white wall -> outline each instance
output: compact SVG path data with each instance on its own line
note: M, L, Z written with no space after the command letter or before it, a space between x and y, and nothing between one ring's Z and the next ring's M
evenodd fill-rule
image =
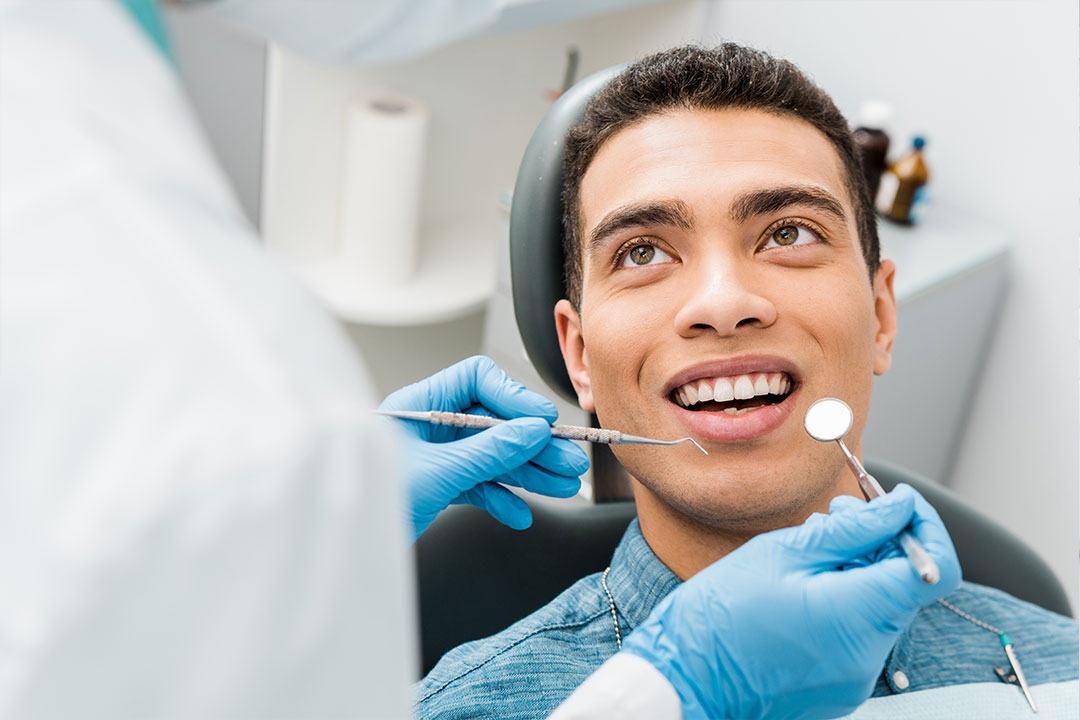
M1078 10L1076 0L1050 0L1026 2L719 0L711 7L705 37L744 42L794 61L830 93L850 118L867 98L885 98L896 106L893 141L906 145L914 132L926 133L934 198L979 214L1009 231L1015 240L1012 281L949 486L1028 541L1049 562L1062 579L1077 610L1078 481L1077 282L1078 195L1080 191Z
M265 43L184 8L171 4L164 6L164 16L177 66L189 97L206 131L206 136L219 162L231 181L241 206L249 220L257 226L260 214L260 195L265 63Z

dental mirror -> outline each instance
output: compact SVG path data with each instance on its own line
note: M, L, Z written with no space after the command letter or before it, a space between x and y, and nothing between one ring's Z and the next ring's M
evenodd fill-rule
M822 398L812 404L805 415L804 426L808 434L816 440L823 442L829 442L837 440L845 436L851 428L853 423L853 413L850 407L843 401L836 398Z
M808 434L816 440L823 442L837 442L867 501L885 494L884 490L875 478L868 473L860 461L848 449L842 439L851 429L853 422L853 412L845 402L836 398L822 398L812 404L805 415L804 426ZM923 546L907 529L896 536L903 550L924 582L928 584L938 583L940 577L939 568Z

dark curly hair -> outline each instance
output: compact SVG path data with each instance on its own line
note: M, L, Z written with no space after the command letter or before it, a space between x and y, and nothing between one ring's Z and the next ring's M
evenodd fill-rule
M563 202L564 280L567 297L580 310L582 275L582 221L579 205L580 185L585 172L600 148L613 134L650 116L674 109L753 109L801 119L822 132L837 151L845 172L845 185L854 206L856 223L863 254L872 279L879 265L879 243L874 210L849 124L829 96L789 61L777 59L764 52L733 43L725 43L713 48L682 46L651 55L630 65L588 102L583 119L569 131L565 145Z

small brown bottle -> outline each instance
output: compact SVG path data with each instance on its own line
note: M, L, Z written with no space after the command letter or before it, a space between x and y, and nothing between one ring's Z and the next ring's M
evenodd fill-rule
M886 218L895 222L909 225L914 224L919 215L920 206L924 199L925 186L929 179L929 171L922 152L926 141L921 137L914 137L913 148L910 153L892 163L882 176L876 203L877 210Z
M858 149L865 179L872 200L877 197L881 176L886 167L890 139L885 129L892 111L888 104L878 101L867 101L860 109L858 125L853 134L853 138Z

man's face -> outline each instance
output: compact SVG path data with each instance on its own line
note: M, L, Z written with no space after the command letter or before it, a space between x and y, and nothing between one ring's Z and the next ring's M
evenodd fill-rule
M583 408L595 412L604 427L660 439L695 438L711 453L706 457L688 443L673 447L615 445L617 458L646 489L670 507L712 527L756 530L797 522L850 484L839 448L811 440L802 427L806 410L817 398L843 398L853 409L856 422L846 441L856 452L869 405L873 374L887 371L895 325L891 262L885 261L871 284L856 232L855 218L838 155L824 135L803 121L752 110L676 111L650 117L613 135L601 148L582 179L580 197L584 233L581 315L565 300L556 307L556 319L567 367Z

